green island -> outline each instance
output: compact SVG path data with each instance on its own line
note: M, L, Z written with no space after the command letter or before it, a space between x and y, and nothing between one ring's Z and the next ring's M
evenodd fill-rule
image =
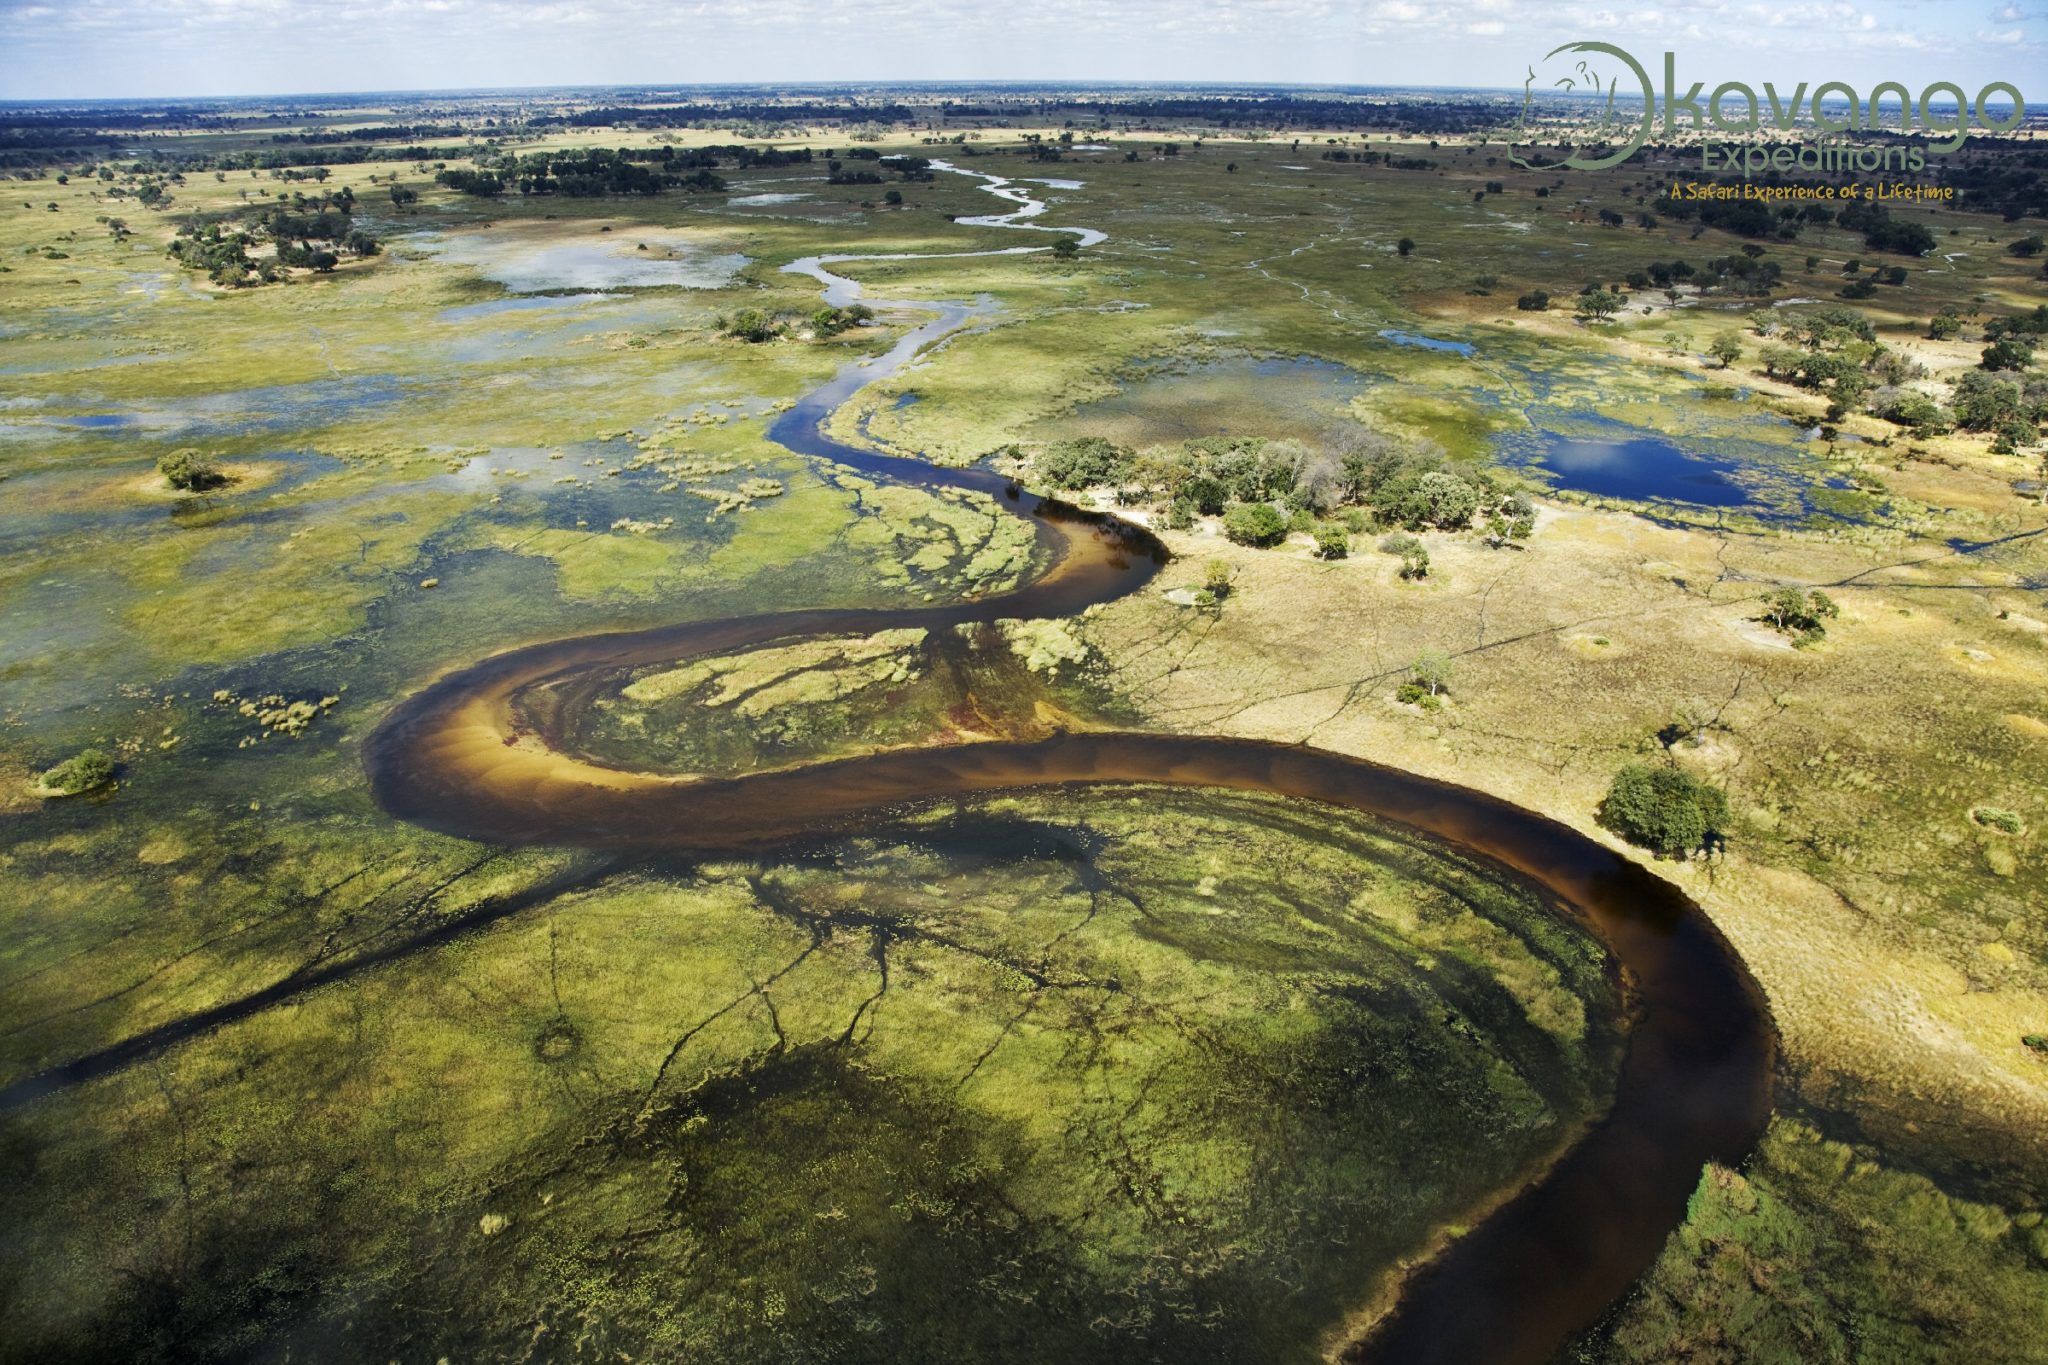
M586 93L262 102L146 127L128 110L9 124L0 259L0 1094L1 1360L1365 1360L1408 1302L1612 1122L1647 992L1604 922L1513 856L1288 786L1133 774L890 792L759 847L718 837L717 793L899 771L931 752L1034 754L1122 735L1368 762L1533 820L1666 895L1755 998L1768 1121L1699 1162L1637 1265L1570 1330L1527 1329L1516 1357L1570 1362L2031 1360L2048 1340L2048 457L2039 139L1975 141L1962 203L1751 211L1666 197L1699 150L1656 146L1609 170L1526 170L1508 155L1509 107L1277 96L1260 112L1139 92L903 91L878 99L693 104ZM554 801L572 789L618 802L572 838ZM486 689L494 660L548 659L576 656ZM535 814L524 838L487 823L522 800Z

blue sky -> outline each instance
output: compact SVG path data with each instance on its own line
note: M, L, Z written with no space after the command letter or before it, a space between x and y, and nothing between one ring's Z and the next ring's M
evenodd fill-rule
M1990 80L2014 81L2032 103L2048 102L2048 0L1686 0L1682 3L1546 3L1530 0L1027 0L1022 4L933 0L361 0L0 0L0 99L205 95L570 84L833 80L1060 79L1202 80L1519 87L1526 63L1566 40L1600 39L1626 47L1657 73L1664 49L1677 51L1684 81L1901 80L1914 90L1942 78L1974 90Z

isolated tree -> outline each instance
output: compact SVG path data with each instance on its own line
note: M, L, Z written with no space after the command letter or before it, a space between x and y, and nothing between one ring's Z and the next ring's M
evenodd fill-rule
M1052 255L1056 260L1065 261L1070 261L1076 258L1079 252L1078 242L1073 237L1063 237L1052 246Z
M1598 811L1600 822L1631 842L1665 856L1685 858L1709 843L1727 826L1729 812L1725 791L1675 768L1633 763L1624 766L1616 775Z
M1405 258L1411 254L1416 245L1412 238L1402 237L1397 244L1397 251L1400 256Z
M1590 289L1577 296L1575 303L1575 314L1581 321L1604 321L1620 310L1626 302L1620 295L1604 289Z
M1446 688L1455 672L1455 663L1448 654L1440 649L1423 650L1410 665L1410 675L1413 682L1426 690L1430 696L1440 696Z
M1795 587L1784 587L1765 595L1763 619L1782 633L1797 635L1799 644L1813 643L1825 636L1826 622L1839 616L1839 608L1825 593L1818 590L1806 593Z
M203 491L223 485L228 479L214 464L193 448L181 448L163 455L158 462L158 470L170 487L183 491Z
M1698 747L1700 734L1713 722L1714 714L1708 704L1697 698L1689 698L1682 701L1674 708L1671 722L1659 734L1659 738L1667 748L1682 742L1691 747Z
M1313 531L1317 547L1316 551L1317 557L1326 560L1344 559L1348 556L1350 548L1350 537L1347 529L1341 523L1323 522L1317 524Z
M1743 348L1739 336L1733 332L1724 332L1714 338L1708 348L1708 354L1718 361L1721 368L1728 368L1743 354Z

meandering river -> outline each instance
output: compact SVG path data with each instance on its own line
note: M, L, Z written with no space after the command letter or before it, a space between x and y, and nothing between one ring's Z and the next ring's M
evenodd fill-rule
M455 835L502 843L726 853L878 824L910 804L998 790L1144 782L1265 792L1368 812L1426 832L1540 885L1584 919L1623 967L1632 1022L1611 1110L1542 1175L1409 1277L1393 1310L1342 1352L1348 1361L1449 1363L1542 1361L1628 1289L1679 1222L1705 1161L1738 1161L1754 1144L1768 1113L1774 1038L1761 992L1725 941L1688 897L1638 864L1554 821L1482 794L1326 751L1261 742L1142 733L1083 733L1028 743L983 743L891 752L730 779L694 780L608 768L568 751L564 719L602 676L626 667L815 637L1008 618L1059 618L1144 588L1168 557L1146 530L1037 497L987 469L951 470L848 446L825 435L824 421L862 387L899 369L935 340L994 309L987 300L944 304L875 302L934 313L881 359L849 367L777 420L769 435L787 448L911 485L981 491L1034 526L1054 555L1050 569L1015 591L969 603L900 609L798 611L566 639L509 651L451 673L397 706L366 742L366 764L377 797L395 815ZM1105 239L1098 231L1032 223L1046 207L1015 182L983 174L984 188L1019 208L966 223L1072 234L1086 246ZM818 279L835 305L858 300L861 287L825 268L860 256L818 256L785 267ZM545 686L554 704L529 714L521 699ZM553 716L532 736L531 714Z

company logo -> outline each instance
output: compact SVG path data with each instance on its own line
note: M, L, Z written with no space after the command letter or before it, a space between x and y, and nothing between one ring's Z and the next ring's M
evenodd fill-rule
M1953 81L1928 82L1916 96L1900 81L1881 81L1865 93L1846 81L1801 82L1788 93L1765 81L1759 90L1741 81L1726 81L1704 95L1702 80L1681 88L1676 54L1664 51L1661 94L1643 64L1613 43L1586 41L1560 45L1526 67L1521 114L1509 149L1510 161L1529 169L1601 169L1622 163L1655 135L1704 134L1702 161L1705 169L1740 169L1745 176L1764 169L1890 169L1889 165L1859 165L1879 149L1843 148L1845 134L1923 130L1929 139L1910 148L1890 148L1904 168L1921 169L1926 153L1953 153L1965 144L1973 129L2003 134L2020 126L2026 114L2024 97L2014 83L1994 80L1971 97ZM1792 145L1758 145L1773 134Z
M1529 169L1571 168L1593 170L1619 164L1640 149L1651 135L1656 108L1652 80L1638 61L1623 49L1603 42L1589 41L1563 44L1528 66L1518 131L1510 150L1510 161ZM1536 148L1542 134L1544 95L1553 91L1595 100L1599 113L1592 127L1576 129L1577 145L1563 147L1564 156L1545 158ZM1616 106L1618 95L1639 103L1640 112L1633 116ZM1550 136L1546 145L1557 146L1558 137ZM1624 137L1620 145L1613 144L1617 136Z

